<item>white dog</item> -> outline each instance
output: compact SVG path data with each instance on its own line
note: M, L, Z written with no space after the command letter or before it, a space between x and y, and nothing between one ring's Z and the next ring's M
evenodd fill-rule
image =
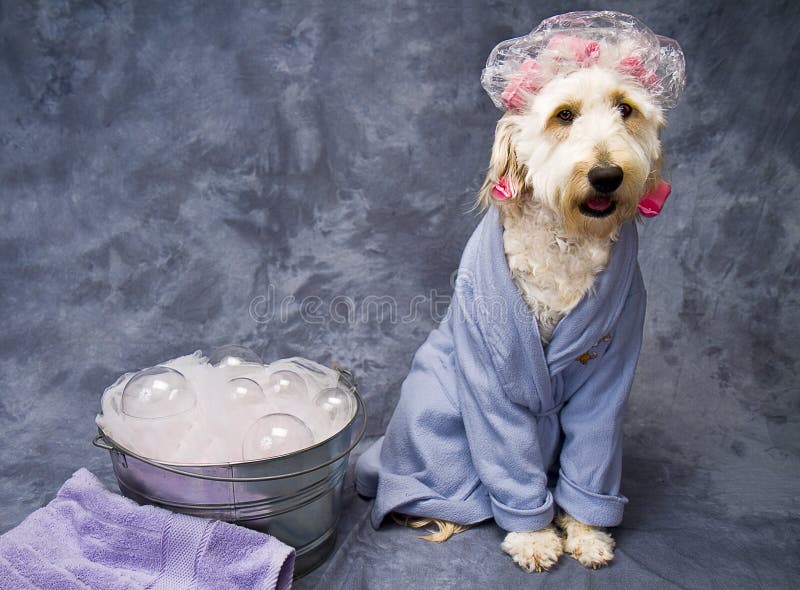
M657 38L631 16L607 13L574 13L547 20L527 37L503 43L492 54L483 81L496 103L507 111L497 125L488 173L477 198L481 208L497 207L502 228L502 244L510 276L537 323L542 348L546 350L557 326L584 298L591 295L598 276L606 269L622 227L635 219L638 213L655 214L668 193L660 176L661 148L659 136L665 124L663 108L676 98L683 86L682 55L674 42ZM583 523L565 511L558 511L553 522L536 530L519 530L512 525L500 547L527 571L549 570L565 550L586 567L598 568L613 559L615 542L603 527ZM383 504L399 507L394 520L416 528L435 523L440 529L425 539L439 542L467 528L478 517L434 518L431 499L421 499L417 505L396 501ZM403 471L386 465L392 461L384 447L383 466L376 469L388 489ZM576 358L584 365L598 355L590 350ZM376 456L364 459L359 472L367 474L370 461L380 464ZM420 418L403 422L408 430L418 427ZM466 437L477 438L466 421ZM409 414L402 399L398 413ZM493 482L483 481L491 495ZM649 42L650 55L641 48Z
M489 204L492 190L502 176L514 178L519 197L502 202L505 253L513 279L536 317L542 339L547 343L557 323L566 316L592 287L596 275L605 268L619 225L634 218L640 198L659 184L660 132L665 123L661 110L638 85L613 70L595 67L581 70L547 84L540 93L530 97L527 108L519 114L507 113L498 124L490 170L480 196L483 204ZM562 540L552 524L539 532L509 533L501 547L526 569L548 569L562 553ZM614 540L596 527L583 525L566 514L556 520L565 533L563 548L586 566L599 567L613 558Z

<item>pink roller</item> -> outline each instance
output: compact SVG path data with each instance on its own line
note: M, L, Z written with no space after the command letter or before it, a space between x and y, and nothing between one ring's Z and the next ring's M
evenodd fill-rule
M638 208L639 213L646 217L654 217L658 215L671 192L671 185L663 179L656 188L645 196L639 201Z

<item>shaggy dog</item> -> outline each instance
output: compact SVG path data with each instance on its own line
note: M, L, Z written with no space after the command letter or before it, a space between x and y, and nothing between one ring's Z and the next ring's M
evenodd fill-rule
M621 224L634 219L639 200L659 184L660 134L665 122L661 111L638 85L617 72L596 67L578 71L550 83L528 101L528 108L519 114L507 113L498 124L489 173L480 194L481 204L487 207L492 200L491 191L501 177L513 178L520 197L501 202L504 233L504 248L512 276L536 318L545 344L558 323L592 287L595 275L606 266L613 241ZM610 535L593 526L583 525L565 513L556 519L565 536L562 546L584 565L598 568L613 558L614 541ZM555 563L562 551L561 538L552 524L538 532L510 532L501 547L526 569L546 569Z
M606 32L592 31L583 38L575 27L564 34L546 34L535 59L517 63L516 74L502 76L500 99L506 112L497 124L488 173L477 198L480 209L497 208L502 229L502 245L510 276L535 319L542 348L546 350L556 327L584 298L592 295L597 276L607 268L614 246L624 225L635 221L639 212L651 215L659 209L669 189L660 177L661 147L659 136L665 124L662 81L641 55L639 36L614 35L614 42L602 42L608 30L612 30L618 13L574 13L557 18L561 24L575 15L589 19L587 29L597 28L598 14ZM614 558L614 539L601 527L583 523L561 509L550 524L536 530L509 530L500 547L527 571L548 570L566 550L584 566L598 568ZM424 539L440 542L472 525L435 518L412 516L392 511L395 522L417 528L433 524L439 529ZM632 17L621 15L623 29L631 24L647 29ZM538 30L551 31L554 19L548 20ZM681 85L683 70L673 72ZM593 353L576 361L586 364Z

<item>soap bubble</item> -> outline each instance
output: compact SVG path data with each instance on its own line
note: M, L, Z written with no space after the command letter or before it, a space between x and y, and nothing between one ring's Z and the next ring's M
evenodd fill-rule
M163 366L157 366L137 372L124 387L121 402L122 413L130 417L152 419L164 418L184 413L194 408L196 401L196 395L184 376L179 371Z
M320 390L314 398L314 404L317 408L321 408L324 414L328 417L331 422L338 422L345 423L352 415L354 406L353 404L354 400L348 392L340 388L337 387Z
M269 375L266 381L265 388L266 392L270 395L286 398L293 397L298 397L307 395L307 388L305 380L296 372L289 370L279 370Z
M245 435L242 446L242 456L245 461L264 459L290 453L311 446L314 442L313 434L307 425L301 420L295 416L283 413L274 413L261 417L250 427Z
M325 378L329 376L329 374L325 372L324 367L310 360L298 357L295 357L289 360L289 362L299 367L308 373L313 375L318 378Z
M208 355L208 362L215 367L235 367L253 365L261 365L263 360L253 351L247 347L235 345L226 345L215 349Z
M262 404L266 402L266 396L263 390L259 384L251 379L243 377L230 379L226 385L228 400L240 406L248 406Z

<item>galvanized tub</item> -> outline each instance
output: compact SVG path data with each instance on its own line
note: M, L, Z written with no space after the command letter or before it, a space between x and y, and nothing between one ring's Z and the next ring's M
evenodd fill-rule
M335 366L340 373L339 382L353 393L357 402L356 413L343 429L314 446L282 456L258 461L203 465L169 464L148 459L121 446L100 430L93 440L94 445L110 452L113 467L121 493L141 504L153 504L173 511L204 518L222 520L270 534L296 549L295 578L304 575L322 563L334 547L341 506L341 496L349 455L364 435L366 427L366 407L349 371ZM359 416L362 422L358 432L353 438L354 426Z

